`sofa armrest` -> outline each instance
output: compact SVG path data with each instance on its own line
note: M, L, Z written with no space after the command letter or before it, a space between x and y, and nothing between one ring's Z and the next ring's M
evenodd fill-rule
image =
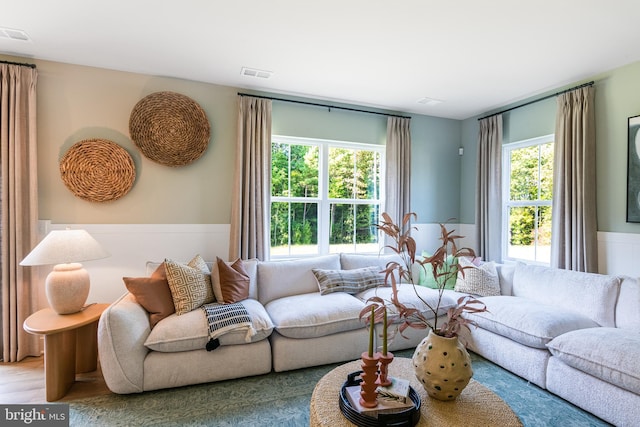
M98 347L102 372L108 388L115 393L123 394L140 392L144 391L144 360L149 351L144 344L150 332L149 316L145 309L139 305L132 294L126 293L106 309L101 316L98 326Z

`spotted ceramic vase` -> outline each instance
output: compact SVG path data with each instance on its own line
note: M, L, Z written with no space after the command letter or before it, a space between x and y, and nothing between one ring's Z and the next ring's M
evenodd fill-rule
M413 356L413 364L416 376L423 386L430 397L445 401L454 400L468 384L473 374L470 357L464 346L459 341L457 337L447 338L440 336L431 331L429 335L417 346Z

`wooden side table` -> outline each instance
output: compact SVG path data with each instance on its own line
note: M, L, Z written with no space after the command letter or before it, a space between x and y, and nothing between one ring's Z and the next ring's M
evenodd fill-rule
M94 304L77 313L61 315L49 308L43 309L33 314L26 319L23 326L26 331L33 334L44 335L45 345L45 385L47 401L55 401L63 398L75 380L75 373L91 372L97 369L97 332L98 320L103 312L110 304Z

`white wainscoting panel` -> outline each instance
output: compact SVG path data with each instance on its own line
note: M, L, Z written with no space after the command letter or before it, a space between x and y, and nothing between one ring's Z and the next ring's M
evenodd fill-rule
M82 262L91 277L91 288L87 303L96 302L111 303L127 291L122 278L146 276L146 261L162 261L166 258L182 261L188 261L198 253L207 261L215 260L216 255L227 261L229 244L229 224L53 224L48 221L41 221L40 229L44 237L49 231L69 228L86 230L112 255L106 259ZM39 267L41 277L40 285L44 288L44 279L51 270L51 267Z
M598 232L598 267L599 273L614 275L625 275L637 278L640 277L640 234L607 232Z

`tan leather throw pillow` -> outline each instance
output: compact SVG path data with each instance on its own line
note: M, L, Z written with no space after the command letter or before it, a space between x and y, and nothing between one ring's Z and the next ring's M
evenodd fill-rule
M133 278L129 277L122 277L128 291L132 293L138 302L150 315L150 327L152 328L161 320L175 312L175 308L168 283L164 266L163 262L152 274L150 277Z
M230 265L229 265L219 258L217 258L217 263L219 274L221 291L225 305L247 299L249 296L250 279L248 274L244 268L242 260L240 258Z

